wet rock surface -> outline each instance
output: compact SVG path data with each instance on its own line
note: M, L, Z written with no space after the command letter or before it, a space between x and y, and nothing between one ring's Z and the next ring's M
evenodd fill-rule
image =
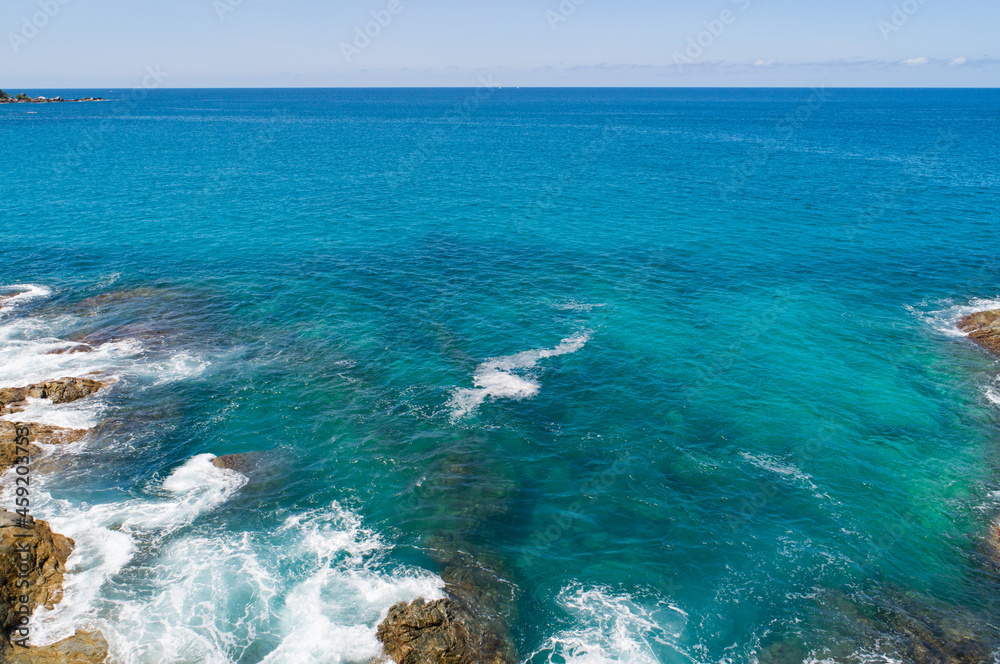
M74 542L65 536L54 533L46 522L40 520L24 519L15 513L0 508L0 628L5 639L19 622L19 607L26 606L33 612L38 606L53 607L62 597L62 587L67 561L74 547Z
M68 444L80 440L88 431L67 429L34 423L20 423L4 421L0 421L0 470L14 466L17 460L25 456L31 457L42 451L35 443L48 444ZM19 431L27 440L27 445L18 445L17 440Z
M218 456L212 461L213 465L219 468L234 470L248 476L258 471L266 460L267 454L263 452L249 452L247 453L238 453Z
M462 602L450 598L431 602L417 600L409 604L401 603L391 608L387 617L378 627L377 635L387 655L399 664L506 664L514 661L506 643L487 627L470 607Z
M7 651L3 660L7 664L98 664L107 661L108 653L108 645L106 640L100 632L77 631L75 635L49 646L24 648L14 646Z
M0 388L0 414L6 414L19 412L24 410L26 398L33 398L48 399L57 404L72 402L87 397L103 388L108 383L88 378L65 377L57 380L53 380L29 385L25 387L7 388Z
M980 312L965 317L959 322L958 327L976 342L994 352L1000 354L1000 310Z

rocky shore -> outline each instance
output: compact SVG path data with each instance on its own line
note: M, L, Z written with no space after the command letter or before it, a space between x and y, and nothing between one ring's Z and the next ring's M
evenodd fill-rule
M1000 355L1000 310L993 310L976 313L962 318L959 322L958 327L977 343Z
M73 636L48 646L38 647L30 645L25 625L34 611L40 607L53 608L62 598L67 562L75 547L73 540L53 531L47 522L0 507L0 662L7 664L98 664L107 660L109 649L105 638L98 632L77 631ZM41 452L39 445L69 444L84 437L88 431L62 428L31 422L0 420L0 472L25 463L25 457L31 458ZM107 386L109 382L83 377L65 377L19 387L0 387L0 415L10 417L27 409L30 399L47 399L56 405L87 398ZM0 302L14 298L18 293L0 295ZM26 100L7 98L0 101L15 102Z
M0 660L9 664L96 664L106 660L109 647L101 634L79 631L74 636L52 645L43 647L25 647L23 626L33 611L42 606L51 608L62 599L64 575L67 561L75 546L73 540L53 532L46 522L19 515L0 508L0 626L2 633L0 640Z
M62 599L63 580L67 561L75 546L72 540L51 530L47 523L0 508L0 660L9 664L95 664L107 660L108 644L101 634L81 631L58 643L43 647L27 647L23 626L34 610L41 606L51 608ZM87 432L27 422L0 421L0 470L14 466L25 456L31 457L42 451L36 444L66 444L81 439ZM44 398L56 403L66 403L87 397L104 387L106 383L86 378L63 378L18 388L0 388L0 412L10 415L24 410L27 398Z
M106 101L102 98L96 97L91 97L75 99L65 99L61 97L48 98L44 97L33 98L23 93L14 96L10 96L2 90L0 90L0 104L17 103L45 103L68 102L77 102Z

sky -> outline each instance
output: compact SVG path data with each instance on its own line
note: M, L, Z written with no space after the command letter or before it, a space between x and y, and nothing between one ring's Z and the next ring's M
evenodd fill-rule
M1000 2L993 0L483 0L29 0L1 0L0 13L0 89L136 87L260 87L475 86L485 83L505 86L932 87L996 87L1000 80Z

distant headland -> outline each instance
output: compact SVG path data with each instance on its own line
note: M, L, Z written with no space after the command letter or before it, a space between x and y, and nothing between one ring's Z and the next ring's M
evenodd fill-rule
M7 103L41 103L64 102L76 102L99 101L104 101L104 98L94 97L90 97L78 99L65 99L61 97L47 98L42 96L35 98L29 96L23 92L15 96L11 96L2 90L0 90L0 104Z

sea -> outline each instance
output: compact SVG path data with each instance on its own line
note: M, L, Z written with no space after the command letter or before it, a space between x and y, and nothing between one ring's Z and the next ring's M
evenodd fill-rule
M0 310L0 387L71 376L109 381L98 394L66 405L38 399L9 419L92 430L79 442L47 448L31 465L31 512L74 540L62 602L32 615L31 643L45 646L87 628L106 635L114 664L365 664L382 658L375 628L395 603L444 597L448 567L479 571L524 664L920 662L918 650L970 642L1000 653L1000 584L987 538L1000 511L1000 362L955 329L963 314L1000 307L1000 90L782 89L478 89L202 89L26 90L30 95L106 98L101 102L0 105L0 295L18 293ZM215 456L242 454L239 470L216 467ZM1 497L13 509L11 474Z

